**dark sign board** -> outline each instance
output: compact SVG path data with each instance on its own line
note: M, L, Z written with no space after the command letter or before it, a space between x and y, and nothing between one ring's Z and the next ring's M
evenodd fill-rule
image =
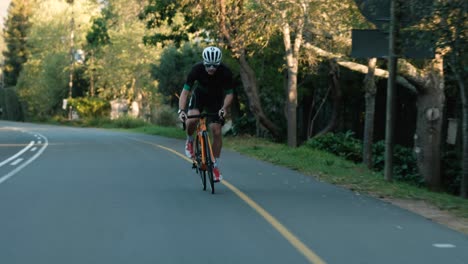
M434 1L436 0L399 0L399 10L401 10L401 14L399 18L400 24L400 28L403 28L415 25L420 22L424 18L429 16L433 13ZM388 25L390 20L390 10L391 0L354 0L361 13L379 29L389 29Z
M379 30L362 30L352 29L352 46L351 57L360 58L387 58L389 54L389 33ZM418 31L412 30L410 31L402 31L399 36L397 46L397 56L399 57L419 59L425 59L434 58L435 42L431 33L427 31Z

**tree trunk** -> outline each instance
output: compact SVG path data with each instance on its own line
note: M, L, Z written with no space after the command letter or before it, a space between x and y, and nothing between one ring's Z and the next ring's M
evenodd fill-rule
M339 112L340 107L342 104L342 96L341 89L339 81L339 65L333 60L330 61L329 83L332 103L332 115L327 124L322 130L314 136L319 136L327 133L334 130L338 124Z
M245 92L249 100L249 108L256 118L275 138L279 138L280 136L279 128L271 121L265 115L261 106L260 100L258 94L257 84L256 81L255 74L246 60L244 52L242 53L238 59L240 66L240 72L241 78Z
M92 49L91 48L90 54L91 52L90 61L90 95L92 97L94 97L95 93L94 84L94 66L95 68L94 61L94 53Z
M365 94L365 119L363 141L363 163L369 168L373 168L373 163L372 150L374 130L375 104L375 98L377 89L376 87L374 74L377 60L376 58L371 58L368 62L368 72L364 80Z
M462 80L459 81L462 101L462 159L461 184L460 195L464 198L468 198L468 107L466 87L464 85Z
M424 89L418 94L417 101L417 121L415 139L415 150L419 171L424 178L429 189L436 191L441 190L441 176L440 169L441 153L442 131L443 116L445 99L444 91L443 70L443 59L440 57L434 61L428 75L425 77L426 83Z
M464 198L468 198L468 101L466 88L463 77L461 75L454 56L457 56L452 53L452 64L451 62L452 69L459 86L462 108L462 130L462 146L461 171L461 175L460 196Z
M288 146L293 147L297 147L297 104L298 106L297 99L297 66L288 70L288 91L287 110L288 108L287 124Z
M290 38L291 38L291 35L288 22L283 22L283 37L285 49L286 57L286 61L288 77L287 82L287 117L287 140L288 146L293 147L297 147L297 83L297 79L298 63L295 57L294 58L294 53Z
M468 198L468 109L467 94L466 89L463 83L461 82L460 88L462 100L462 158L461 185L460 194L462 198Z

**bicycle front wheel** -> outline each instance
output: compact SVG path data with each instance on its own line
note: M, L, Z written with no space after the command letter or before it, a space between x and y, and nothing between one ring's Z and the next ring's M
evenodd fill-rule
M199 136L196 136L195 141L194 148L195 146L195 159L197 164L196 165L196 170L197 174L199 174L203 189L204 190L206 190L206 172L201 168L202 164L202 147Z
M212 161L211 152L208 135L206 132L203 132L203 139L205 148L206 172L207 172L210 185L211 189L211 193L213 194L215 193L214 182L213 167L214 165Z

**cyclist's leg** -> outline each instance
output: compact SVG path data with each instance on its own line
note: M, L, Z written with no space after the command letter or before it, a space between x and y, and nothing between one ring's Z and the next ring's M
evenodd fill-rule
M198 115L203 109L203 97L198 89L195 89L192 93L189 103L188 111L188 115ZM187 135L188 137L192 137L195 130L198 122L198 118L191 118L186 121L187 131L186 129Z
M215 177L215 181L218 182L223 179L223 177L220 171L219 164L219 160L221 152L222 144L222 123L219 117L212 117L210 121L210 125L209 126L212 137L212 146L213 154L215 161L213 170L213 174ZM222 103L222 98L212 98L209 106L207 106L209 113L217 113L221 109Z
M186 127L187 136L193 136L194 131L195 131L198 120L198 118L189 118L191 119L187 119L186 124L187 129ZM200 114L200 111L197 109L189 109L188 114L189 115L196 115Z
M194 140L194 136L193 135L196 129L198 118L190 118L186 120L186 131L187 137L185 145L185 155L189 158L194 158L194 148L193 144ZM200 101L197 95L196 88L192 95L190 99L188 115L196 115L200 113L199 108L199 103Z
M212 146L214 158L217 159L220 157L221 150L222 146L222 133L221 129L222 127L222 123L219 117L215 116L217 117L210 117L210 131L213 139ZM207 106L207 110L211 113L218 113L218 112L221 108L223 104L223 97L218 96L210 98L209 104Z
M221 129L222 125L219 123L213 122L210 124L210 128L212 137L212 147L214 159L215 161L213 169L213 173L215 182L220 182L223 178L223 177L221 173L219 165L220 161L220 156L222 145L222 134Z
M216 160L217 159L221 156L220 155L222 146L222 131L221 129L222 127L220 123L212 122L210 125L210 130L212 137L213 145L212 143L213 154Z

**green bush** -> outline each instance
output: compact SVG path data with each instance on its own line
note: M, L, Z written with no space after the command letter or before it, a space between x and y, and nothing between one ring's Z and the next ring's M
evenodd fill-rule
M306 142L306 145L312 148L326 151L334 154L357 163L362 161L362 142L359 140L353 137L354 133L352 131L348 131L344 133L328 133L324 135L317 137L311 139Z
M109 116L110 110L110 106L109 102L99 98L93 97L81 97L69 99L68 103L76 110L81 118L93 118Z
M455 195L459 195L460 191L461 183L462 172L461 165L461 152L454 147L448 147L448 150L444 154L443 159L442 157L441 171L443 174L443 183L447 191Z
M362 141L353 137L354 133L349 131L345 133L330 133L311 139L306 142L306 146L316 149L326 151L356 163L362 162L362 151L363 145ZM407 182L417 185L424 184L424 180L418 171L416 160L412 149L403 147L399 145L395 145L393 155L393 165L394 179ZM385 163L385 141L380 141L373 144L373 169L377 171L383 171Z
M249 116L245 113L244 115L234 120L233 119L233 124L231 129L225 134L228 135L233 135L233 136L245 134L251 135L255 135L256 129L256 120L254 116Z
M417 162L412 149L404 147L399 145L395 145L393 152L393 171L395 179L411 183L418 185L422 185L424 182L424 180L418 171ZM373 168L378 171L383 171L385 164L385 141L379 141L373 144Z
M173 127L177 125L179 121L176 110L175 110L170 107L166 105L161 105L154 109L152 114L151 121L152 123L157 125L169 127Z
M0 119L16 121L20 121L24 120L23 112L22 107L16 92L13 87L8 88L0 89Z
M112 127L119 128L126 128L124 129L130 128L134 128L146 126L148 124L143 119L135 118L127 116L123 116L116 119L112 120L111 125Z

